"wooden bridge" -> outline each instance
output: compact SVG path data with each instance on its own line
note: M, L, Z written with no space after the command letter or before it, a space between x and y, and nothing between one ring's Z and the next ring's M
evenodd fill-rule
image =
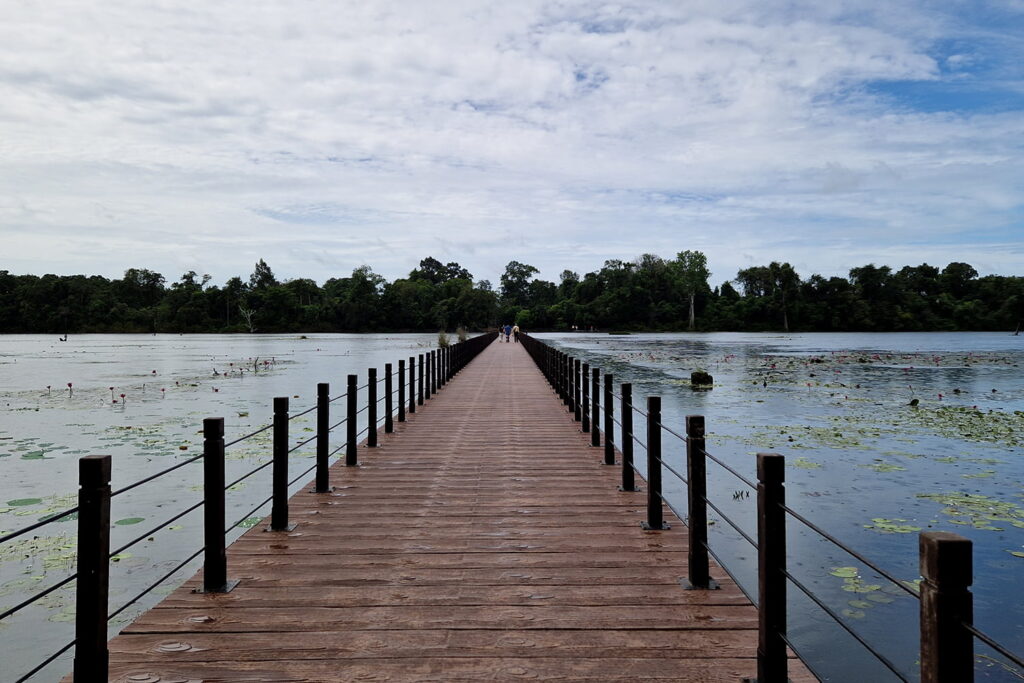
M758 612L717 565L710 569L721 590L687 590L679 583L686 562L687 528L666 509L670 531L642 531L646 500L642 493L617 491L618 468L602 466L602 450L593 448L520 344L492 344L419 410L389 434L379 433L377 448L360 447L360 467L334 466L331 493L315 493L307 486L289 501L294 531L267 532L265 523L251 529L228 548L228 576L241 582L229 593L199 593L201 573L139 618L109 643L111 681L155 681L616 680L736 681L756 675ZM796 659L790 665L791 681L816 680Z

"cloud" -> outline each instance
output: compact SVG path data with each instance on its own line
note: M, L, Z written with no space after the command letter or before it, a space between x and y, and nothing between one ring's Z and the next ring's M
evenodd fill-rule
M1020 17L992 21L968 3L833 3L591 2L573 1L334 2L92 3L58 0L51 3L13 3L0 30L0 224L6 248L4 267L18 273L56 270L117 275L128 267L151 267L171 277L192 268L222 281L265 257L280 276L327 279L366 262L391 279L404 274L427 254L459 261L478 277L495 280L511 258L536 265L551 280L564 268L589 271L606 259L702 248L716 274L771 260L799 261L801 273L841 274L865 262L912 263L923 253L939 264L971 253L1006 275L1022 273L1022 221L1021 64L999 56L1015 43ZM988 255L985 236L999 234L1002 256Z

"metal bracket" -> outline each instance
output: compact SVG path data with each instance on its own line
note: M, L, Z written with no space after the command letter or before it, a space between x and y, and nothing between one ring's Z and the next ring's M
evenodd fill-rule
M640 524L643 529L648 531L657 530L667 530L671 529L671 525L666 522L662 523L661 527L656 528L649 525L647 521L642 521Z
M720 585L713 579L708 579L708 586L695 586L686 578L681 578L679 582L682 587L686 590L720 590Z
M270 526L264 528L263 531L266 532L289 532L294 530L297 526L297 524L293 523L288 525L282 529L275 529Z

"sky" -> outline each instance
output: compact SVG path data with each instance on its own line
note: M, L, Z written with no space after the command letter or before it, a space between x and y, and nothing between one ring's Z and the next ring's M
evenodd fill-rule
M734 278L739 269L783 260L801 274L846 275L852 266L968 262L982 274L1024 275L1024 0L839 0L798 2L703 0L598 2L567 0L217 0L0 0L0 271L118 276L130 267L158 270L172 283L189 270L211 274L214 285L249 273L262 257L280 279L344 277L363 264L390 280L404 276L426 256L460 263L478 278L496 282L510 259L536 266L542 278L557 282L561 271L593 272L608 259L631 260L647 252L669 259L687 249L706 253L713 285Z

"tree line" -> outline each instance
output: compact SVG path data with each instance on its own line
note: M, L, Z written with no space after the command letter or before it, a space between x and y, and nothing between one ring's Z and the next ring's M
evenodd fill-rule
M740 269L736 277L712 288L705 255L698 251L683 251L670 260L648 253L631 261L609 260L599 270L583 275L564 269L557 283L539 279L537 268L514 260L508 263L496 289L488 280L477 280L456 262L443 263L429 256L405 277L389 282L366 265L354 269L349 277L332 278L320 285L306 277L281 281L261 258L247 280L234 276L220 286L210 283L212 277L189 271L169 285L163 275L147 269L129 268L119 280L99 276L15 275L0 269L0 333L177 332L333 332L453 330L458 327L480 330L514 322L527 330L589 330L854 331L1018 330L1024 315L1024 277L991 275L980 277L970 264L954 262L941 269L927 264L899 268L870 265L850 269L848 277L799 276L788 262Z

